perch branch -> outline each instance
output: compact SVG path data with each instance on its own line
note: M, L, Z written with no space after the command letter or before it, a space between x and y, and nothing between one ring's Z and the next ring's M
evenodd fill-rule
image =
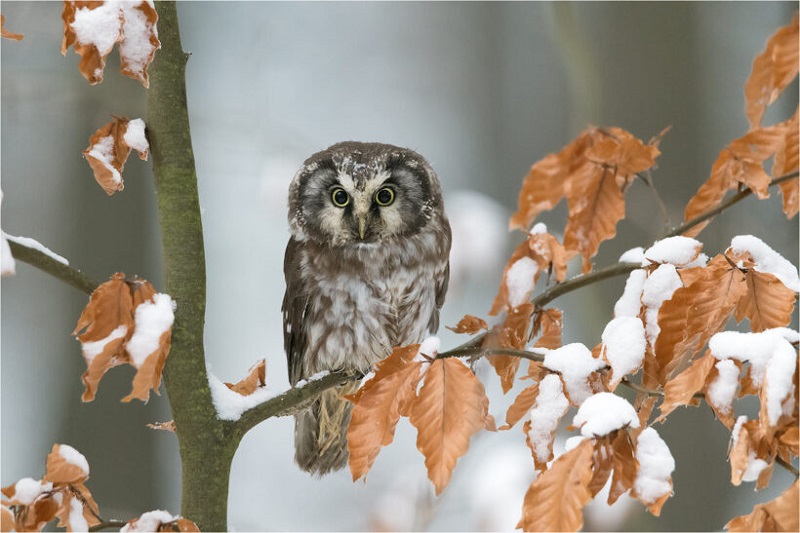
M81 271L64 264L58 261L46 254L40 251L9 240L8 242L13 256L16 260L24 262L68 284L89 295L97 288L98 284L90 279Z
M107 520L93 526L89 528L89 532L95 532L113 528L118 529L124 527L128 523L121 520Z

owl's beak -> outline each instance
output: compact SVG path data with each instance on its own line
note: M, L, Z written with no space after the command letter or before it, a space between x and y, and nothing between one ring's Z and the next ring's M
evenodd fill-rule
M356 218L358 218L359 232L360 239L363 240L365 236L366 228L366 216L364 215L360 215Z

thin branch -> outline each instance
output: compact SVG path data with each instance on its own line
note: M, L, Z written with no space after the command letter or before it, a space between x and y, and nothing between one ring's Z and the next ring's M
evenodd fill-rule
M316 398L325 391L360 378L362 374L354 372L339 370L330 373L318 379L310 381L301 387L295 387L245 412L238 421L234 423L234 431L239 435L243 435L259 423L270 418L294 414Z
M8 241L13 257L17 260L27 263L43 271L89 295L97 288L98 284L90 279L82 272L58 261L46 254L40 251L9 240Z
M113 528L121 528L128 524L127 522L120 520L107 520L95 525L90 527L89 530L91 532L95 532Z
M789 462L786 461L777 455L775 458L775 462L784 468L792 474L793 474L795 478L800 478L800 471Z
M664 237L670 237L677 236L713 217L752 194L752 190L748 188L739 192L715 208L707 211L675 228ZM796 171L779 177L772 180L769 185L770 187L797 177L800 174Z
M668 210L655 185L649 170L645 173L636 174L648 187L652 192L655 200L661 211L664 222L664 228L667 229L670 227L670 219Z

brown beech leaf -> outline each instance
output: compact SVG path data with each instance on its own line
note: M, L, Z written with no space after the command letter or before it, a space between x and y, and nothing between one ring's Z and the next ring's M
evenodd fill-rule
M773 162L772 171L772 177L777 178L797 171L799 166L800 150L798 143L798 111L796 111L792 118L786 122L786 134ZM778 184L783 198L783 209L788 219L797 215L800 202L798 198L798 190L800 186L800 180L796 177Z
M247 376L235 384L227 383L224 384L231 390L245 396L249 395L256 391L259 388L266 386L266 360L262 359L250 368Z
M613 450L609 436L605 436L595 440L593 454L592 477L588 486L592 499L605 487L611 475L613 466Z
M522 517L517 527L527 531L578 531L583 525L583 507L592 499L588 486L592 479L593 445L591 439L585 439L575 448L559 457L548 470L540 474L532 484L526 494L523 505Z
M797 503L800 496L800 481L795 481L787 490L775 499L763 504L756 504L750 514L737 517L728 522L725 527L728 531L735 532L766 531L777 531L794 532L800 530L799 508Z
M150 423L146 425L150 429L167 431L172 432L176 432L176 427L173 419L169 421L165 422Z
M62 14L64 33L61 52L65 55L69 47L73 46L76 53L80 55L79 69L81 73L92 85L102 82L106 59L116 43L118 46L122 74L140 81L145 87L149 86L147 68L154 57L156 50L160 48L156 26L158 17L155 9L151 3L144 1L118 2L66 0Z
M89 468L83 456L70 447L58 444L54 444L52 450L48 455L46 461L46 473L42 481L65 484L74 484L83 483L89 478Z
M2 15L0 15L0 35L4 38L19 41L23 39L23 36L24 35L10 32L5 28L5 17ZM8 531L5 528L4 531Z
M382 446L386 446L392 442L397 424L401 416L408 416L421 376L421 362L415 360L420 344L394 348L392 354L377 364L374 377L369 380L350 398L355 404L347 432L350 470L354 481L366 476L373 464Z
M426 374L416 400L411 404L409 419L411 423L418 431L417 446L424 456L429 478L434 485L437 496L441 493L448 483L459 457L468 451L470 437L485 426L488 413L488 401L482 384L462 361L452 358L434 360Z
M612 459L613 475L607 503L612 506L622 495L630 490L634 485L638 468L638 463L636 459L629 433L626 431L618 431L612 441L613 454ZM641 428L646 427L642 423Z
M100 523L98 509L97 505L88 489L82 484L71 485L62 492L63 498L61 505L55 515L59 520L56 527L65 528L68 533L75 532L87 531L80 522L81 519L85 521L87 526L91 527Z
M773 35L769 39L763 52L755 58L751 74L745 84L745 110L752 129L759 126L767 107L775 101L781 93L793 80L797 76L799 59L798 48L798 18L796 14L791 23L781 28Z
M790 323L794 307L795 293L784 285L778 278L771 274L750 269L745 273L745 277L747 290L738 303L735 309L735 317L738 322L747 317L750 323L751 331L757 332L776 327L786 326Z
M707 383L709 376L717 360L708 350L704 356L694 361L690 367L665 384L664 392L664 400L660 407L661 413L657 421L663 421L676 407L692 404L694 394L704 389Z
M122 171L132 148L137 150L141 159L146 160L149 147L143 136L143 129L144 125L141 119L129 120L124 117L115 117L111 121L96 131L90 138L90 145L82 152L93 171L95 179L109 196L124 189L124 183L122 177Z
M482 330L488 329L488 325L483 319L470 315L465 315L458 323L455 327L447 326L447 329L459 334L468 334L473 335Z
M514 426L520 420L528 414L535 403L539 392L539 382L530 385L521 391L515 398L512 404L508 409L506 415L506 424L498 429L502 430L507 430Z
M34 501L29 503L20 499L17 494L17 483L2 488L2 494L7 498L2 501L2 531L41 531L47 523L55 518L60 505L55 496L55 492L45 493L40 494Z
M507 315L502 325L494 328L487 334L482 346L490 351L495 348L509 348L523 351L528 340L528 333L531 323L531 317L534 311L534 306L528 302L508 311ZM520 362L520 358L512 355L492 354L485 357L493 367L500 378L504 394L508 392L513 386Z
M683 269L678 272L685 285L675 291L670 300L665 301L659 309L658 322L660 329L654 348L655 357L658 363L658 382L663 385L674 371L678 369L716 333L723 328L746 289L745 276L739 269L733 266L721 255L717 255L706 266Z
M536 314L534 320L534 335L540 335L534 344L534 347L552 349L556 349L562 346L563 313L560 309L552 308L540 309Z
M787 124L782 123L771 126L753 129L742 137L735 140L722 150L713 165L710 176L689 201L684 211L684 219L688 221L703 213L720 205L727 192L742 186L748 187L760 200L769 197L770 177L763 168L763 163L778 152L785 141ZM683 235L693 237L700 233L710 221L709 219L683 232Z

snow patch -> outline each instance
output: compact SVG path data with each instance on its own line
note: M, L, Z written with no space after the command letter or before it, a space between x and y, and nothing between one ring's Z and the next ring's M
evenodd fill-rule
M642 501L648 504L652 504L662 497L672 492L671 475L675 468L675 461L667 445L653 427L647 427L640 433L637 441L636 458L640 464L634 484L634 489Z
M632 263L641 265L646 262L644 251L643 247L636 247L626 251L620 256L618 261L621 263Z
M646 270L641 269L637 269L632 271L627 279L623 294L616 303L614 309L614 313L615 317L629 316L632 317L638 317L641 311L642 303L641 299L644 285L647 278Z
M81 501L77 497L73 497L70 501L70 508L68 522L69 522L70 530L76 532L89 531L89 527L84 515L84 507Z
M69 464L79 467L88 478L90 471L88 462L83 454L78 451L69 445L61 444L59 446L59 454Z
M528 234L532 235L536 235L543 234L547 233L547 227L544 223L540 222L536 224L535 224Z
M216 409L218 418L222 420L238 420L244 412L278 395L266 387L259 387L251 395L242 395L230 389L209 370L208 373L208 380L213 402Z
M623 398L612 393L602 392L589 397L581 405L573 420L573 425L581 428L581 434L585 437L590 438L604 436L616 430L628 427L637 428L639 424L637 413L631 404Z
M685 266L697 259L703 244L691 237L677 236L673 236L657 241L648 249L644 253L645 258L654 263L667 263L681 267Z
M3 234L4 240L6 239L17 244L40 252L60 263L68 266L69 262L67 259L54 252L34 239L28 237L14 236L4 233Z
M24 505L30 505L43 493L52 490L53 486L52 483L42 483L41 481L26 477L17 481L14 487L15 494L14 498Z
M725 359L717 362L715 366L718 372L718 376L709 385L707 391L707 399L718 411L724 415L732 413L732 405L737 393L740 370L733 360Z
M638 317L628 316L621 316L614 319L607 324L602 334L603 350L602 355L608 362L612 369L611 383L617 382L624 376L637 370L642 364L646 348L646 343L644 326Z
M569 402L563 393L562 379L556 374L549 374L543 378L539 384L539 393L530 414L531 425L528 436L532 445L534 454L539 462L546 463L550 457L552 439L560 420L569 408Z
M546 368L561 373L568 393L571 400L574 404L579 405L585 401L592 393L591 389L587 380L590 374L603 368L606 364L600 359L594 358L590 350L584 345L580 343L572 343L550 351L545 356L543 364Z
M122 532L149 532L158 531L160 525L174 521L178 518L173 516L166 511L160 510L156 510L142 514L133 525L129 523L119 530Z
M645 328L647 340L653 346L660 332L660 328L657 322L659 310L664 301L669 300L677 289L681 288L683 285L675 266L667 263L661 265L649 275L644 283L642 293L641 300L646 308L645 314L646 324Z
M135 150L143 153L149 151L149 145L145 135L145 122L141 119L133 119L128 122L126 131L123 137L124 142L130 147ZM138 9L137 12L141 13Z
M120 8L117 2L106 2L93 9L83 7L75 10L75 18L71 26L76 35L77 41L83 44L95 46L101 56L108 55L120 36L120 19L121 15Z
M538 271L538 266L534 260L528 257L523 257L516 261L508 270L506 276L506 286L508 290L508 300L511 307L517 307L527 301L534 288L534 277Z
M105 350L107 344L114 340L124 337L127 333L127 326L121 325L116 328L105 338L96 341L82 342L82 353L87 362L87 365L91 365L95 357L100 354Z
M800 279L798 276L798 269L789 261L782 256L757 237L750 235L735 236L731 242L731 248L734 253L749 253L755 264L755 270L762 272L773 274L790 289L796 292L800 292Z
M170 296L162 293L155 293L152 302L144 302L137 306L135 312L135 323L133 335L126 344L126 349L131 358L133 365L139 369L146 359L158 349L161 337L173 325L175 305Z

